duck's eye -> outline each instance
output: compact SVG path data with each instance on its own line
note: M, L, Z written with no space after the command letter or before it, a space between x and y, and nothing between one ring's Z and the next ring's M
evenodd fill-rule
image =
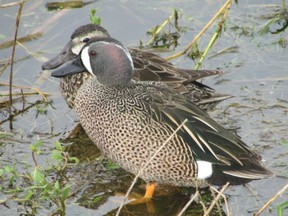
M89 50L89 56L96 56L96 54L97 54L95 50L91 50L90 52Z
M82 41L85 43L89 42L90 40L90 38L86 37L88 38L84 38Z

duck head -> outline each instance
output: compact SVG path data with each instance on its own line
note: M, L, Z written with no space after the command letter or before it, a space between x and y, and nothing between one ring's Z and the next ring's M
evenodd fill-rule
M92 40L99 38L110 38L110 36L106 29L98 25L92 24L89 24L81 26L74 31L69 42L67 43L59 54L50 60L49 60L42 65L42 69L45 70L49 70L54 69L60 66L66 62L74 58L78 55L85 44Z
M73 74L82 72L87 71L91 74L96 77L98 84L106 86L128 85L132 79L133 73L133 62L130 54L127 48L123 46L120 42L112 38L102 38L91 40L83 47L79 55L75 58L69 61L64 65L60 68L55 70L51 76L61 78Z

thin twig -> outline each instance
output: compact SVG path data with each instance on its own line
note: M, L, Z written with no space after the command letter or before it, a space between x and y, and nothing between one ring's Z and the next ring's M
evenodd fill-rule
M212 37L212 38L204 51L204 52L201 56L195 68L193 69L198 69L202 64L202 63L208 52L211 48L216 40L220 34L222 30L223 24L225 23L226 17L231 6L232 2L233 1L230 1L230 5L229 3L223 12L222 18L220 22L219 21L217 30L214 33Z
M25 98L24 94L23 89L21 89L22 103L22 110L25 109Z
M208 29L215 21L223 12L227 7L230 7L231 1L232 0L227 0L226 2L220 9L213 17L204 27L195 37L192 42L181 51L175 54L165 58L166 60L170 60L178 57L185 54L191 47L193 47L200 38Z
M191 198L183 208L179 214L177 215L179 216L183 215L186 210L190 205L199 195L199 191L197 190L193 197Z
M38 168L38 164L36 158L35 157L35 153L36 152L32 151L32 158L35 165L36 169Z
M218 201L217 203L216 201L215 206L216 204L216 208L218 212L219 216L223 216L222 213L221 208ZM210 187L211 194L212 192L213 199L215 199L215 193L216 191L218 195L219 191L217 190L212 190Z
M3 66L0 70L0 78L8 66L11 60L11 56L8 61L7 59ZM0 61L0 66L2 66L1 62Z
M226 190L229 185L229 182L227 182L217 195L215 198L216 199L213 199L211 204L206 212L205 212L204 216L208 216L212 210L214 206L221 196L223 196L223 192Z
M13 74L13 65L15 53L16 44L18 32L19 23L20 23L21 14L24 3L24 1L22 1L19 3L19 7L16 19L16 24L15 28L14 41L12 51L11 64L10 68L9 85L9 118L11 117L12 119L12 92ZM13 128L12 121L10 121L9 126L10 130L14 129Z
M35 52L30 51L29 49L20 42L17 40L17 45L18 45L24 49L29 55L30 56L31 56L39 61L40 61L40 58L39 58L37 53Z
M42 97L43 94L45 97L44 102L45 101L48 101L46 100L45 100L46 98L47 100L46 96L52 95L49 93L40 92L42 93L40 94L38 89L38 91L36 90L33 92L23 92L22 88L19 93L12 93L13 96L20 96L18 95L22 96L23 99L25 97L23 96L36 95L40 95ZM2 97L9 96L9 92L8 94L0 92L0 93Z
M270 206L272 202L276 200L276 198L277 198L282 194L288 189L288 184L287 184L279 191L267 202L265 204L256 214L253 215L258 216L264 211L264 210Z
M25 108L24 110L20 110L18 111L14 114L12 114L12 116L7 118L7 119L2 120L0 123L0 125L1 125L8 121L13 121L13 119L19 115L20 115L28 110L33 107L41 103L43 101L36 101L36 102Z
M2 75L2 71L3 71L5 70L7 66L11 64L11 57L9 57L9 59L4 60L0 61L0 66L3 66L3 70L1 67L0 77ZM30 58L30 55L25 55L27 56L19 57L14 59L14 63L15 63L22 60L26 60L26 59Z
M166 145L173 137L182 127L187 121L187 119L185 119L177 128L168 138L157 150L145 164L139 171L137 175L135 177L123 200L117 212L116 216L119 216L120 212L124 205L132 189L136 183L137 180L142 173L143 171L156 156Z
M225 195L222 195L222 197L224 200L226 211L226 215L229 216L231 215L230 212L228 205L227 199ZM218 193L220 192L215 188L211 186L210 185L210 190L213 190L217 192Z
M36 87L24 86L23 86L12 84L12 87L16 88L25 89L29 89L35 92L25 93L27 95L31 94L35 94L37 91L37 95L38 93L46 103L47 101L47 97L45 97L52 94L50 93L42 92L41 90ZM0 87L1 85L4 86L8 86L8 84L0 82ZM16 95L18 94L13 94L13 93L12 91L12 95ZM9 90L9 94L10 96L10 92ZM9 85L10 87L10 84ZM9 99L10 101L10 98Z
M11 7L17 5L19 5L19 2L11 2L13 3L9 3L0 5L0 8L4 8Z
M43 34L42 32L35 32L37 33L28 34L24 36L20 37L17 38L17 42L23 43L26 42L36 39L40 38ZM7 41L6 41L0 44L0 49L4 49L14 45L14 40L9 40Z

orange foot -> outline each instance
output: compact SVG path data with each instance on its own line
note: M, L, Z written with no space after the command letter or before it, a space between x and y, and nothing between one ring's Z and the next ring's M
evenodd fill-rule
M151 182L146 185L146 190L145 195L141 198L139 198L134 201L128 204L131 205L135 205L144 203L148 203L152 198L156 188L156 182Z

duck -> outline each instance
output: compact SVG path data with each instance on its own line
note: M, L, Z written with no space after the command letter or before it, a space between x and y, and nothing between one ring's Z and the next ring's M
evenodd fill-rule
M112 38L100 38L91 40L85 44L77 57L52 72L52 77L61 78L88 71L92 76L79 88L74 102L77 115L82 126L89 137L105 156L130 173L137 175L147 183L146 192L143 198L147 200L152 198L157 185L169 185L181 187L206 187L210 185L223 185L228 182L232 185L245 184L253 180L258 180L270 177L272 173L262 165L262 156L254 151L237 136L220 125L186 96L175 91L163 82L133 81L134 67L133 59L128 49L120 42ZM182 123L184 125L172 136L175 131ZM161 147L160 151L155 156L154 154ZM144 167L143 172L138 173Z
M140 81L158 81L165 83L176 91L189 97L191 101L195 102L198 106L207 111L213 109L217 103L232 97L232 95L228 94L219 93L210 87L195 80L210 76L219 74L223 72L216 70L194 70L178 68L163 58L153 53L135 48L128 48L133 60L134 67L133 80ZM58 67L77 56L84 45L91 40L99 38L110 38L110 35L106 29L99 25L93 24L87 24L79 27L73 32L69 41L58 55L44 63L42 67L43 70L51 70ZM91 77L91 73L85 72L78 74L74 74L60 79L60 90L62 95L70 108L74 108L74 101L78 90L83 83Z

